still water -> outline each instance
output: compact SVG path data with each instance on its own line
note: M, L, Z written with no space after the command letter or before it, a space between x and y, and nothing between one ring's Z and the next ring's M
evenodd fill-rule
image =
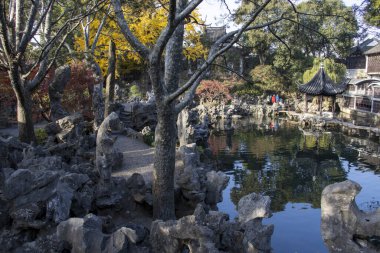
M274 233L272 237L272 247L275 253L300 253L304 252L317 253L329 252L321 239L320 222L320 199L321 193L325 186L348 179L358 182L362 186L362 190L355 200L360 208L366 211L372 211L380 206L380 147L378 143L369 140L349 137L337 132L305 132L296 127L287 125L282 121L248 119L243 121L234 122L235 131L221 131L213 134L209 139L210 147L216 158L219 168L229 175L230 181L223 193L223 202L218 204L219 210L228 213L231 219L237 216L236 205L241 197L252 192L262 193L272 198L271 209L273 213L272 217L264 220L264 224L274 224Z

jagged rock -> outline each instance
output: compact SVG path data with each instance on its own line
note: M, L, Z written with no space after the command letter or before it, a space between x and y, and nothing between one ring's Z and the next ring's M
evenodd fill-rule
M127 236L129 241L133 243L139 243L144 241L147 237L149 233L149 230L143 226L141 225L130 223L129 223L124 226L129 230L124 230L128 232L126 234Z
M89 181L89 176L82 174L76 174L72 173L63 176L60 178L56 188L54 197L51 198L47 204L47 215L52 215L52 220L56 223L58 223L69 218L72 202L74 196L74 192L87 182Z
M213 207L222 200L222 191L227 186L229 178L222 172L209 171L208 169L203 168L200 162L199 154L197 151L197 147L195 143L181 146L179 150L184 164L183 168L177 170L176 180L176 184L179 188L182 195L190 206L195 207L199 203L204 202Z
M206 197L206 203L214 207L217 203L223 201L222 192L227 186L229 181L229 177L224 173L220 171L216 172L217 171L211 171L206 174L207 181L206 179L206 188L207 192Z
M54 171L63 170L66 168L66 164L62 161L62 157L60 156L48 156L46 157L36 157L23 159L18 165L18 168L23 168L35 171L49 170Z
M149 102L134 101L127 103L123 104L124 109L120 111L120 118L127 128L131 128L139 132L145 127L148 126L152 129L155 129L157 122L157 112L155 103L151 101Z
M19 247L13 251L16 253L26 253L24 252L31 253L40 253L38 252L50 253L61 252L61 250L60 245L54 233L51 235L44 235L40 236L34 241L29 242L25 243L20 247Z
M262 225L261 219L253 219L255 220L250 220L244 224L243 228L245 229L244 233L243 246L244 252L249 253L267 253L271 252L271 237L273 233L274 229L274 225Z
M184 197L195 204L199 203L205 200L206 194L206 188L204 187L204 183L202 183L206 180L202 177L202 173L199 172L199 170L204 170L201 168L194 168L190 166L186 166L183 170L180 171L176 181L176 184L179 186Z
M89 181L89 176L82 174L77 174L73 173L60 175L60 172L46 170L38 171L34 171L23 169L18 169L5 180L4 194L4 198L9 201L12 207L9 212L13 219L15 227L32 228L41 228L46 225L46 222L51 220L56 223L68 218L70 214L71 206L75 191L76 191ZM35 219L40 216L39 220Z
M193 215L184 217L176 221L168 221L164 222L159 220L152 223L150 240L152 246L153 252L159 252L174 253L181 252L185 244L189 248L190 252L209 253L219 253L213 242L214 235L212 230L205 226L195 223L195 218Z
M94 116L94 130L97 131L104 119L104 105L103 88L103 84L101 83L94 85L92 100L92 105Z
M143 177L141 174L135 173L129 178L128 179L126 183L127 187L127 188L129 192L132 196L135 201L139 203L143 203L144 199L145 201L146 187L145 182Z
M98 184L97 187L95 194L96 204L97 207L101 209L108 208L113 208L114 210L118 210L122 208L123 208L124 201L122 200L126 199L127 189L126 180L123 178L112 177L111 181L108 185L104 186L103 184Z
M164 222L156 219L152 224L150 238L153 252L180 252L187 247L190 252L224 252L239 253L243 252L248 253L267 253L271 252L270 239L273 232L273 225L265 226L261 224L261 219L255 219L243 224L228 221L228 215L219 212L213 211L206 213L205 209L199 204L195 210L194 215L186 216L176 221L172 220Z
M56 180L59 176L57 172L47 171L38 171L34 173L32 171L24 169L20 169L13 172L5 182L4 192L4 197L8 200L12 200L18 197L25 197L29 193L36 189L40 189Z
M120 159L120 155L118 151L114 149L113 145L115 141L110 134L110 130L118 130L120 126L120 121L118 115L113 111L103 122L99 127L96 142L96 168L100 176L100 181L106 189L108 184L109 185L111 178L112 169L114 165L115 153ZM122 154L121 157L122 160Z
M3 168L9 167L13 168L17 168L17 164L23 159L23 153L24 149L26 149L30 147L28 144L20 142L17 137L10 137L6 138L0 137L0 169Z
M45 132L49 135L54 135L58 134L61 130L61 129L57 122L53 121L55 122L51 122L45 125L44 128Z
M83 129L83 125L79 123L83 123L83 118L81 114L79 113L75 113L75 114L68 116L65 117L56 121L61 130L60 132L56 134L56 136L60 141L65 142L76 140L82 135Z
M55 76L53 81L49 84L49 88L48 90L49 94L50 102L51 119L54 121L58 119L62 118L68 115L68 114L63 108L61 104L61 99L63 95L64 89L66 85L69 81L71 76L71 71L70 66L66 65L64 66L58 67L55 71Z
M60 223L57 228L57 237L59 241L66 242L70 244L72 253L92 253L103 252L103 249L105 249L105 242L110 238L105 236L102 232L102 220L98 217L92 214L88 214L83 218L71 218L67 220Z
M209 142L207 142L209 135L209 120L207 114L200 116L197 108L190 109L186 108L182 110L178 117L177 124L179 141L181 146L191 143L195 143L200 146L207 147Z
M243 197L239 200L237 209L239 214L239 222L244 223L257 218L262 218L269 217L271 216L270 205L271 201L269 197L268 196L264 196L254 193L249 194Z
M183 162L185 167L199 167L200 165L200 157L198 152L197 151L197 147L195 143L190 143L192 144L187 144L183 146L180 147L179 150Z
M129 252L130 244L134 243L128 239L138 242L141 239L129 228L123 227L111 234L106 234L102 232L102 219L92 214L88 214L83 218L71 218L59 224L57 228L57 237L59 241L67 242L71 248L71 253L106 253L110 252L115 253ZM136 252L140 252L135 248Z
M361 186L357 183L347 179L346 181L330 185L325 188L322 193L321 204L321 209L322 221L321 226L322 236L331 253L332 252L354 252L352 253L366 252L370 253L379 252L380 248L374 242L380 238L380 209L377 209L375 212L369 213L362 212L357 206L355 200L355 196L361 191Z
M127 240L131 237L133 237L133 239L135 239L132 234L132 233L129 228L122 227L113 233L111 237L112 239L112 251L110 252L127 252L129 241Z

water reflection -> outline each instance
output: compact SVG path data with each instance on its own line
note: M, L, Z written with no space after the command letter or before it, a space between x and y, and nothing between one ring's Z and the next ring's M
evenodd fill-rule
M314 245L317 250L307 252L326 252L319 233L320 213L320 199L321 193L325 186L348 179L356 180L361 184L371 186L367 188L363 187L362 193L358 197L359 208L372 209L379 207L380 177L376 176L380 168L379 144L366 140L348 137L336 132L304 132L295 127L285 125L283 121L264 120L258 121L250 119L246 121L240 120L234 122L235 130L212 135L208 141L217 161L220 169L226 172L231 178L230 182L224 195L224 201L218 206L220 210L228 212L232 217L236 215L235 207L241 197L252 192L259 192L271 196L274 215L275 232L273 241L275 252L303 252L302 248L290 247L291 239L289 235L277 234L286 226L283 219L277 219L276 217L287 217L293 220L294 212L293 206L301 205L305 209L316 209L316 211L304 212L300 209L297 220L293 221L292 234L304 231L298 235L302 237L309 233L309 238L303 240ZM313 219L309 218L302 220L302 214L314 215ZM319 234L319 238L314 237Z
M249 131L237 131L219 136L211 136L209 140L210 146L217 158L221 170L227 171L234 176L235 186L231 191L231 198L235 206L241 197L252 192L262 192L272 197L272 211L283 211L287 202L296 202L311 203L313 207L320 207L320 194L325 186L334 182L343 181L346 177L346 172L340 164L339 155L335 152L333 143L335 139L332 133L307 133L294 128L280 128L281 122L272 121L266 124L253 124Z

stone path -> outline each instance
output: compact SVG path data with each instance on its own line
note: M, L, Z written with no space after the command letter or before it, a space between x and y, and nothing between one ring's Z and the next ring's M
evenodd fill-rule
M144 143L137 139L135 139L117 134L117 139L114 145L119 151L123 153L123 162L122 167L120 170L112 172L112 176L123 177L129 178L133 173L137 173L141 174L144 178L145 182L152 182L153 176L154 148Z

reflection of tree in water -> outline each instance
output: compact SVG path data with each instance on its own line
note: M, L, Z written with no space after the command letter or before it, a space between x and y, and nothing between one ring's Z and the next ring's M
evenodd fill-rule
M236 133L232 138L232 149L223 152L219 152L217 156L218 161L223 161L220 165L222 170L227 171L235 177L235 186L231 192L231 199L236 204L241 197L252 192L258 192L268 194L272 199L272 210L277 211L284 210L285 203L292 202L297 202L310 203L315 207L320 207L320 198L322 190L325 186L334 182L343 181L346 177L346 173L340 163L339 158L334 149L335 142L334 135L328 133L310 134L301 134L298 129L291 128L289 129L281 128L275 132L268 133L261 131L255 131L248 133ZM236 166L237 162L241 166Z

